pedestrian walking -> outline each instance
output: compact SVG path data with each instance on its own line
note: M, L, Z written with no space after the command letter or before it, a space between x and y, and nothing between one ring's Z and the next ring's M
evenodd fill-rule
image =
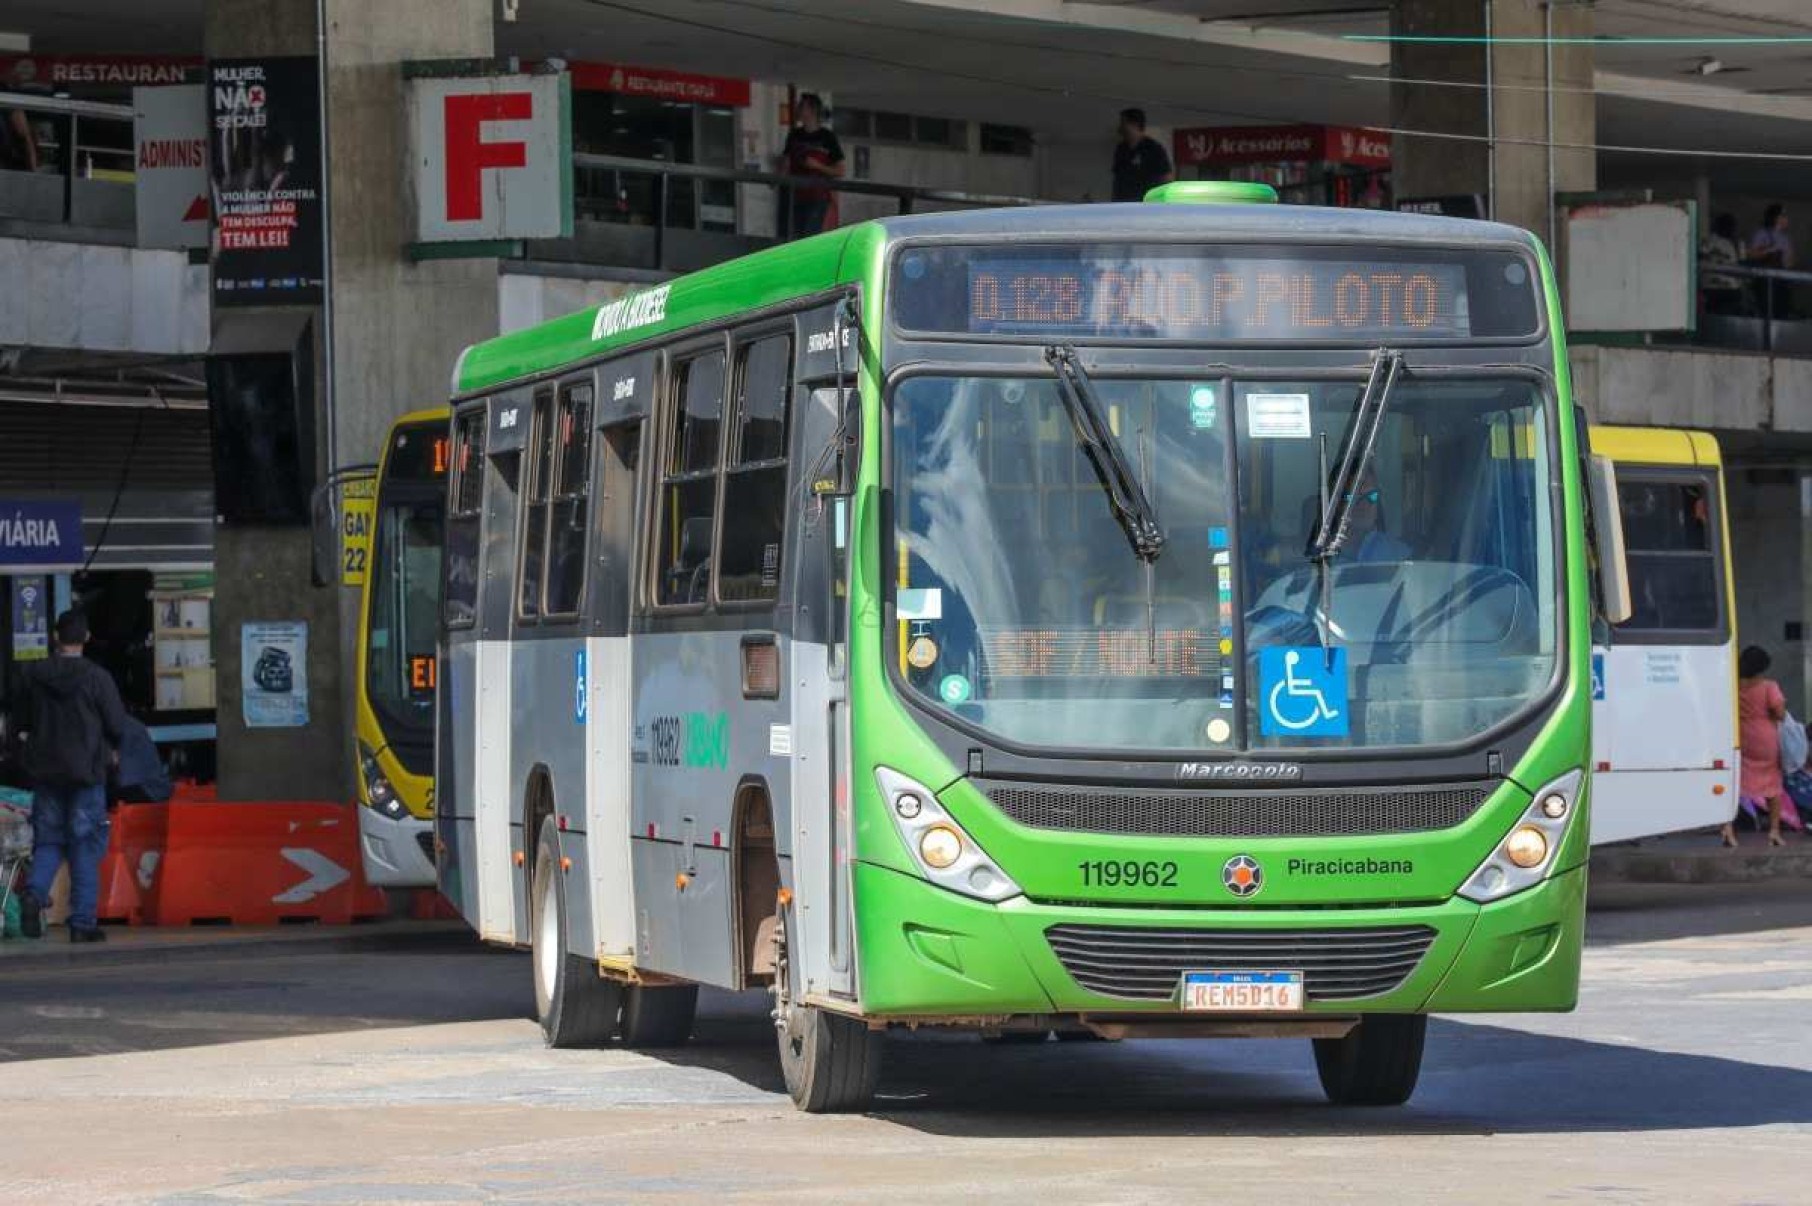
M69 936L72 942L102 941L104 936L97 923L99 866L108 846L107 786L109 773L129 722L116 686L104 669L82 657L90 633L84 614L68 610L55 623L56 652L52 659L28 664L21 670L12 712L23 747L21 760L33 790L32 824L34 833L31 876L21 902L22 931L27 938L44 936L42 912L59 869L66 860L70 870Z
M1780 725L1787 715L1786 702L1778 683L1766 676L1772 658L1759 646L1748 646L1739 656L1739 693L1738 702L1740 759L1739 800L1746 806L1768 810L1768 845L1785 845L1781 833L1784 786L1781 753ZM1737 845L1733 824L1724 825L1721 836L1725 846Z

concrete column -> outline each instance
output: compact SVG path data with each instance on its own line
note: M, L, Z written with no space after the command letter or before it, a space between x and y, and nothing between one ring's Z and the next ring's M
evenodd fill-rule
M452 366L461 348L498 332L497 268L495 259L407 261L413 201L401 65L406 60L492 56L494 48L491 0L326 0L328 215L333 332L331 356L325 350L325 316L318 307L312 314L318 352L316 383L332 378L336 435L329 446L326 390L316 385L315 426L318 471L376 460L389 422L404 411L445 403ZM357 621L355 592L310 587L308 530L222 526L216 540L215 654L219 685L219 787L222 800L352 798L352 671ZM240 703L240 625L249 622L298 619L309 621L310 722L306 728L247 730ZM316 0L207 0L205 44L208 57L315 56L318 52Z
M1492 217L1528 228L1547 240L1550 234L1550 198L1556 193L1589 191L1596 186L1596 156L1591 150L1568 149L1595 142L1592 49L1586 45L1553 45L1499 40L1590 37L1594 28L1591 8L1568 0L1392 0L1390 32L1399 37L1493 38L1494 42L1393 43L1392 125L1451 137L1396 136L1393 141L1393 187L1399 198L1473 194L1486 196Z

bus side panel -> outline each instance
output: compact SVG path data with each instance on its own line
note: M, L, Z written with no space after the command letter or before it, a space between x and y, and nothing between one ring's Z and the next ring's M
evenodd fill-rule
M733 927L732 839L734 802L739 785L751 777L764 781L774 797L790 792L785 759L771 754L774 727L789 723L784 687L781 701L744 700L741 689L742 630L657 633L638 636L634 659L634 836L635 900L643 943L638 948L638 966L700 982L728 986L738 982Z
M631 644L625 636L588 639L587 776L585 782L584 842L589 858L589 912L595 947L579 953L598 958L632 958L635 954L635 919L629 846L631 793L633 788L630 754L631 710L630 706Z
M571 625L556 629L519 628L510 648L510 707L501 719L511 733L508 757L512 839L531 863L536 853L539 823L526 817L530 784L539 776L549 782L554 816L564 821L562 854L572 853L566 847L584 842L587 799L585 713L581 696L585 644ZM569 951L593 957L589 892L569 893L568 927ZM529 875L513 876L517 909L515 923L517 942L529 942L530 909L527 899Z
M507 641L483 640L476 646L477 707L469 714L473 731L475 792L473 837L478 901L478 931L483 939L509 943L517 940L516 908L517 876L512 874L511 814L517 793L510 775L511 697L510 646Z
M480 929L477 854L474 839L476 730L471 719L476 713L476 645L463 631L449 635L440 671L436 731L435 833L439 844L438 877L440 891L474 929Z
M1603 769L1594 775L1591 841L1598 844L1717 825L1729 820L1736 806L1737 753L1733 728L1735 667L1733 643L1718 645L1614 645L1596 650L1595 694L1602 695L1593 704L1594 762Z

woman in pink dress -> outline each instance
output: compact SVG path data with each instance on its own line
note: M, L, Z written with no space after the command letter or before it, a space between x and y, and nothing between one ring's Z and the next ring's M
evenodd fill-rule
M1765 676L1772 662L1768 654L1758 646L1745 647L1739 658L1739 739L1741 758L1739 795L1744 799L1766 804L1769 819L1768 842L1771 847L1785 845L1781 835L1782 799L1785 792L1780 750L1779 725L1786 714L1786 703L1778 683ZM1737 845L1732 824L1725 824L1722 836L1726 846Z

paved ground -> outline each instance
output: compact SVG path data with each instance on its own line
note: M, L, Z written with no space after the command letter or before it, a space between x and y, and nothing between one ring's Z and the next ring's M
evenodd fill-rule
M934 1200L1091 1201L1214 1200L1432 1202L1807 1202L1812 1194L1812 884L1782 883L1728 887L1619 886L1598 894L1582 1009L1570 1016L1457 1019L1436 1024L1420 1093L1406 1110L1338 1111L1322 1104L1306 1043L1144 1042L993 1047L954 1037L892 1040L878 1113L857 1119L800 1117L778 1092L762 1001L709 996L694 1045L661 1059L622 1051L545 1052L524 1012L528 971L522 956L478 950L457 934L373 936L367 947L266 943L166 960L112 957L84 963L0 961L0 1079L9 1105L0 1124L0 1202L252 1202L707 1199L733 1192L768 1201Z

